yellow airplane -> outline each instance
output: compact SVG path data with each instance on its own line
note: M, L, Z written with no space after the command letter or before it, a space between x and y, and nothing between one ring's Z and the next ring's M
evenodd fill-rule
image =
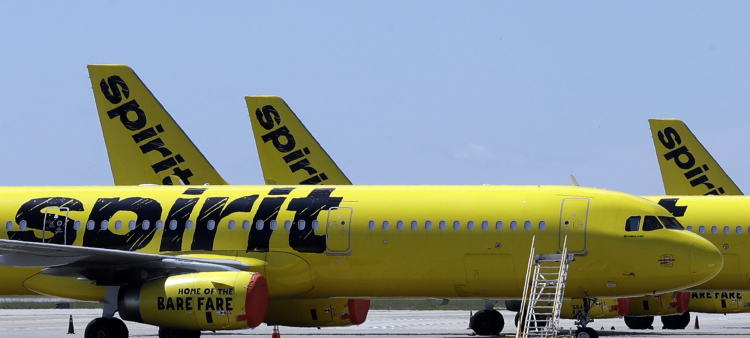
M599 299L589 314L591 318L608 318L624 316L626 325L632 329L651 329L655 316L660 316L665 329L683 329L690 323L690 312L721 313L734 313L750 311L750 303L743 300L741 291L750 289L750 263L744 261L750 254L750 248L743 237L750 230L734 208L741 209L745 198L736 199L708 199L711 203L702 203L703 198L686 199L678 196L670 197L659 196L649 198L663 205L688 226L688 230L696 232L710 240L725 254L725 269L710 282L699 287L702 291L688 291L633 298L609 299ZM683 195L698 196L707 195L742 196L742 192L683 122L676 119L649 119L651 132L667 195ZM582 304L564 303L563 318L574 318L583 308ZM510 308L517 308L517 302L507 302Z
M565 236L569 239L570 251L579 255L570 267L567 290L570 297L630 296L683 289L710 280L721 268L723 257L709 242L682 228L661 206L641 198L617 192L576 187L490 186L134 186L130 187L41 187L1 188L0 219L5 219L7 239L0 239L0 264L7 279L0 288L0 294L15 294L20 288L41 294L104 302L103 316L89 323L84 337L127 337L126 324L112 316L118 311L123 319L160 326L160 336L197 337L201 330L234 329L259 326L272 302L303 299L391 297L420 298L488 298L519 297L529 244L535 235L539 252L556 252ZM150 127L141 99L124 78L91 79L105 98L111 113L133 137L147 137L136 144L150 143ZM150 165L155 174L172 173L181 184L191 179L175 154L163 154L163 149L145 153L165 157ZM654 219L665 228L625 232L624 225L637 219ZM486 333L502 330L502 322L489 322Z
M565 300L563 318L573 318L585 323L593 319L629 315L624 320L630 328L649 328L654 319L645 315L674 315L661 317L665 328L684 328L689 322L688 304L693 304L693 310L721 307L729 311L741 311L745 304L738 298L739 292L722 291L718 294L728 296L723 301L710 298L701 298L700 295L712 294L716 293L694 291L665 294L656 294L638 298L602 299L591 301L579 299ZM674 124L657 130L654 120L651 120L656 146L662 145L662 150L657 150L668 195L680 194L701 195L721 194L726 195L742 194L736 186L684 125ZM261 128L261 116L259 112L264 107L273 107L274 115L279 121L275 128L280 128L287 125L294 127L292 135L296 139L308 140L312 139L316 147L320 147L285 103L279 97L246 97L259 154L264 165L264 176L268 179L271 172L283 172L284 164L276 146L260 137L273 129ZM726 269L714 279L714 284L704 285L700 289L717 288L723 290L737 286L732 282L735 278L736 272ZM673 199L666 196L650 197L672 212L674 208ZM316 158L314 154L308 156L317 163L329 163L335 166L332 159L326 155ZM722 215L708 212L703 214L716 222L724 222L728 220ZM506 300L506 308L515 309L521 304ZM289 184L298 182L294 178L286 177L287 181L279 180L283 183ZM484 311L492 311L494 302L488 301ZM310 141L300 141L295 144L300 148L305 147ZM274 171L265 169L272 161L276 166ZM742 270L750 275L750 265ZM698 199L692 203L700 206L702 199ZM725 244L713 242L719 247ZM326 154L322 150L317 154ZM711 180L707 176L709 169ZM485 314L481 310L478 315Z

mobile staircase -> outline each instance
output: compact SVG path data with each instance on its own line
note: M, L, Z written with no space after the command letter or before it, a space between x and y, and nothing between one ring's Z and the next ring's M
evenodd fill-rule
M541 337L550 338L557 337L560 315L568 271L569 263L574 260L574 256L567 253L567 235L562 245L562 253L556 254L535 254L535 237L532 241L521 306L520 318L515 337Z

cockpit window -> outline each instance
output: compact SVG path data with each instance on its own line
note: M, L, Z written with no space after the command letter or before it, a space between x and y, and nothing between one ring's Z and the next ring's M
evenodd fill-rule
M639 229L640 224L641 216L633 216L629 218L628 218L626 222L625 231L638 231Z
M661 229L663 228L662 224L659 221L656 216L645 216L644 219L643 227L643 231L650 231L654 230Z
M659 216L659 218L664 226L668 229L679 230L684 230L684 227L673 217Z

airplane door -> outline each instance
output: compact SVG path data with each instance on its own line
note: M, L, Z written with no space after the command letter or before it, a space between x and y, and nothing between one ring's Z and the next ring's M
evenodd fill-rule
M561 251L566 236L567 236L568 250L569 253L584 253L586 248L586 232L588 212L589 202L589 198L567 198L563 200L561 210L559 232L559 247Z
M350 233L352 212L352 208L340 207L342 208L337 207L329 209L328 214L327 228L326 232L327 238L327 250L331 253L344 254L350 252Z
M42 242L47 242L47 230L53 234L50 238L55 235L62 234L63 241L62 245L66 245L67 235L66 233L67 229L66 225L68 221L69 208L65 207L46 207L42 231Z

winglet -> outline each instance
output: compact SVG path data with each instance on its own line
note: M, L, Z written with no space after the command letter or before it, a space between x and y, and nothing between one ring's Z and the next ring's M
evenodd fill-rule
M325 184L334 185L352 185L349 180L301 122L284 100L277 96L247 96L246 100L263 173L266 184L305 185Z
M167 112L130 67L123 65L89 65L88 69L115 183L117 185L160 184L202 184L223 185L228 184L219 174Z
M649 122L665 189L666 195L742 195L741 191L683 122L676 119L650 119Z
M575 177L573 176L575 175L570 174L571 181L573 186L580 186Z

